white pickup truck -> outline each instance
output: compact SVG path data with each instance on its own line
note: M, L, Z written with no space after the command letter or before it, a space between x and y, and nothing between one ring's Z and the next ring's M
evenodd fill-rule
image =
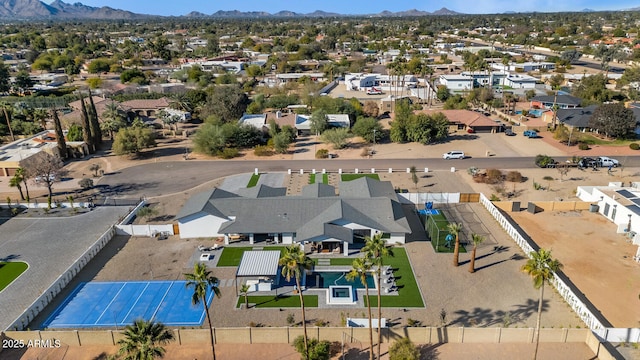
M619 165L619 161L608 157L601 156L596 159L598 163L599 166L604 167L618 167Z

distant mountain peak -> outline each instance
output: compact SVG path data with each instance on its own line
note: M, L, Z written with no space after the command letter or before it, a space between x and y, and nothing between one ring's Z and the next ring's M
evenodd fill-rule
M141 18L147 16L137 14L127 11L114 9L109 7L93 7L77 2L72 4L66 3L61 0L54 0L49 5L39 0L0 0L0 17L4 19L21 19L44 18L64 18L68 19L75 18L80 19L84 18L91 19L122 19Z

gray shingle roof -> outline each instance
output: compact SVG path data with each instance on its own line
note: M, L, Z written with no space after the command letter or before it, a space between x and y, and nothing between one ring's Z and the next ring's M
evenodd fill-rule
M211 202L212 199L217 199L234 197L238 197L238 195L234 194L218 188L212 189L196 194L190 198L188 200L176 216L177 220L178 219L193 215L199 212L204 212L219 217L226 217L223 213L218 210Z
M188 201L178 215L178 219L199 212L206 212L218 217L234 219L222 224L217 233L296 233L296 241L304 241L316 238L332 238L347 240L351 238L351 229L342 226L353 223L390 233L407 233L411 231L401 206L390 183L368 178L363 178L349 182L340 183L344 188L339 197L335 195L333 187L322 184L316 184L309 186L302 196L297 196L243 197L217 189L196 195ZM267 188L265 192L270 192L279 188ZM252 193L256 196L260 191Z
M554 95L543 95L539 96L536 96L531 99L531 101L537 101L547 103L565 104L579 106L582 101L580 98L569 95L557 95L557 97Z
M572 127L586 128L590 127L589 122L594 112L597 107L596 105L592 105L584 108L574 109L560 109L557 111L558 121L562 123L566 124Z
M321 197L336 196L336 192L334 187L326 184L320 183L315 183L307 185L302 188L301 196L303 197L316 198Z
M262 184L259 185L251 188L243 188L238 190L237 194L244 197L256 198L286 196L286 188L282 187L275 188Z

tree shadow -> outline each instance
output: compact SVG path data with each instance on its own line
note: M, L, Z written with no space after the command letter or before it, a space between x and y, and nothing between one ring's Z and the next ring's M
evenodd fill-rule
M146 189L156 188L160 183L156 181L155 182L137 183L124 183L112 185L104 185L100 184L95 186L95 190L96 188L102 196L110 196L123 195L141 190Z
M501 323L506 326L515 322L521 322L537 313L538 304L538 300L534 299L527 299L525 303L514 305L515 310L506 312L502 310L494 310L476 307L472 311L460 310L456 311L457 318L453 319L448 325L458 324L465 327L470 326L489 327ZM550 305L549 300L544 299L542 307L542 312L547 312Z
M439 357L439 352L438 347L442 346L442 344L427 344L419 346L418 345L418 349L420 354L420 359L423 360L437 360Z
M11 254L4 257L0 258L0 262L7 262L13 260L19 259L22 256L15 254Z
M94 360L106 360L110 359L110 355L105 352L102 352L97 356L91 359Z
M512 260L515 261L519 261L525 259L525 257L519 254L514 254L508 258L494 262L490 264L488 264L475 268L476 272L492 266L494 266L504 262Z

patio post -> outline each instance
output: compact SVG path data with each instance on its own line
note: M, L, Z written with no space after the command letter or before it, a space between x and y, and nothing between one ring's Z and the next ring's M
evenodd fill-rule
M343 241L344 247L344 256L348 256L349 254L349 243L345 241L344 243Z

